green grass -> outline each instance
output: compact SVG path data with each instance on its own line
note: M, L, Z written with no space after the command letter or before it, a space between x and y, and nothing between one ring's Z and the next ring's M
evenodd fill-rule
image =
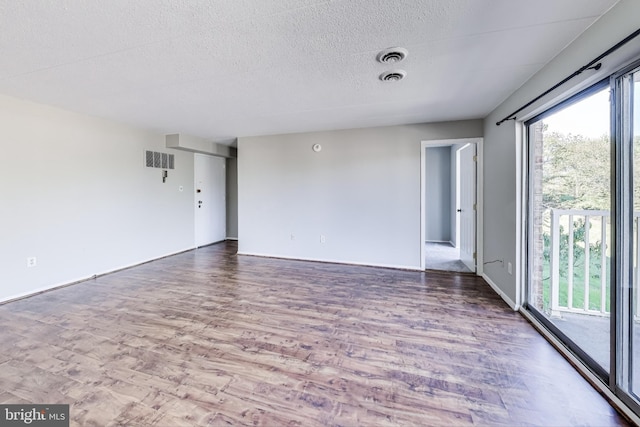
M600 256L590 258L589 299L589 309L600 311L601 301ZM576 253L577 260L574 264L573 285L573 295L572 308L583 309L584 305L585 288L584 283L584 253ZM559 293L559 305L562 307L568 307L568 290L569 288L567 275L568 271L568 266L566 262L560 268ZM549 263L546 259L543 265L543 282L542 284L544 311L548 312L551 308L550 277ZM610 258L606 257L606 290L605 301L606 311L609 312L610 308L610 281L609 268Z

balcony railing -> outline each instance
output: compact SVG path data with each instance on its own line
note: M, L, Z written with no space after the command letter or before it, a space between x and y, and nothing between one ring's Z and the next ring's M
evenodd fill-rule
M550 275L550 305L552 317L560 317L562 312L567 312L600 316L609 316L611 310L608 305L609 281L611 239L610 232L610 212L598 210L573 210L551 209L549 269ZM635 290L640 289L640 270L640 251L637 246L640 241L640 212L635 212L634 217L634 271ZM640 292L634 292L635 308L634 319L640 319ZM575 247L580 247L580 251L584 258L579 272L574 270L577 257ZM599 269L599 278L593 277L592 266ZM566 280L561 282L561 269L566 269ZM582 295L582 301L574 298L577 289ZM582 276L581 283L575 283L576 276ZM561 262L561 249L567 253L562 255L565 261ZM581 242L574 241L577 235L581 236ZM596 253L597 259L592 259L592 252ZM561 234L561 225L566 232ZM575 225L582 218L582 224ZM592 291L599 286L599 292ZM591 293L597 296L592 300ZM561 301L561 290L563 297Z

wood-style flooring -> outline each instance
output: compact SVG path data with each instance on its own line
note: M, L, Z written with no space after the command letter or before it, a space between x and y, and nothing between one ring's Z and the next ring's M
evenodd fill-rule
M234 243L224 243L177 255L78 284L0 306L0 403L70 403L71 426L207 426L230 425L293 426L574 426L621 426L628 425L600 395L519 315L510 310L482 279L466 274L407 271L239 256Z

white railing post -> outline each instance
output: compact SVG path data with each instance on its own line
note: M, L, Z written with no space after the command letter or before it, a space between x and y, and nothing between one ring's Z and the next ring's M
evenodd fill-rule
M559 309L559 270L560 266L559 263L560 241L559 216L554 209L551 209L551 234L550 238L551 242L550 271L550 284L551 306L551 317L560 317L561 315Z
M611 311L607 309L607 273L609 269L607 262L607 239L611 237L607 228L610 216L610 212L602 210L584 210L550 209L551 224L550 229L550 281L549 288L551 317L561 317L563 312L601 316L609 316ZM590 290L591 286L590 267L590 255L591 226L590 219L599 218L601 227L599 248L601 252L600 262L601 266L601 277L599 282L600 296L598 300L594 299L595 310L590 309ZM574 266L576 255L574 248L575 240L575 229L574 220L576 216L584 218L584 282L580 285L584 294L584 300L580 307L574 306L575 276L575 270ZM560 223L564 224L565 216L568 220L568 232L567 265L560 265L560 244L562 240L560 233ZM634 294L636 305L633 313L640 322L640 267L640 249L638 249L635 261L637 265L636 275L634 279L634 285L638 291ZM559 299L560 291L560 268L567 272L567 304L561 304ZM640 229L636 229L636 245L640 245ZM637 227L640 228L640 212L636 215Z
M606 312L606 296L607 276L606 247L607 249L606 240L607 235L606 230L606 220L604 214L601 218L601 241L600 245L601 255L601 272L600 276L601 282L601 291L600 312L605 315Z
M568 288L567 292L568 298L567 305L568 309L573 309L573 290L574 268L574 217L570 214L568 218L569 219L568 230L568 267L567 278L568 284Z
M584 234L584 300L584 310L587 311L589 310L589 302L590 280L590 242L589 236L590 232L590 219L589 215L585 215Z

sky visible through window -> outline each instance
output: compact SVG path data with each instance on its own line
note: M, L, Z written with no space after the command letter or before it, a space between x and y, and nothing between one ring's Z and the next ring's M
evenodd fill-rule
M548 125L548 131L552 132L556 131L565 134L581 135L591 138L598 138L604 135L609 135L610 131L610 109L609 96L610 92L608 88L599 92L544 119L543 122Z

